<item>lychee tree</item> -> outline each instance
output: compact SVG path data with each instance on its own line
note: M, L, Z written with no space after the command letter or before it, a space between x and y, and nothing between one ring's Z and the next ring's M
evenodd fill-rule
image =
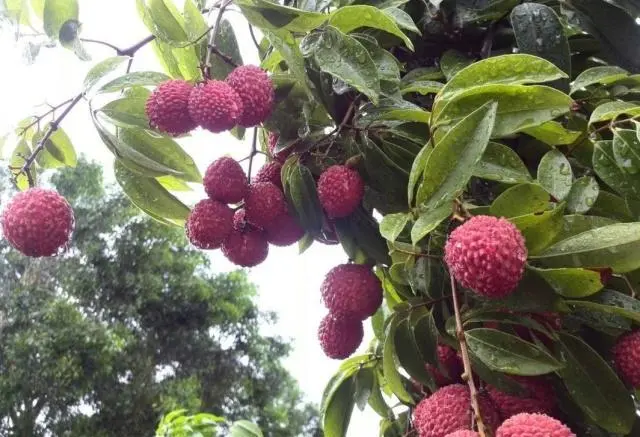
M325 436L345 436L353 408L369 406L380 415L380 436L615 436L640 434L635 402L640 372L640 343L636 329L640 314L636 291L640 283L640 26L640 6L633 0L556 0L533 2L514 0L428 0L283 1L251 0L185 1L182 11L170 0L137 0L139 13L152 35L126 48L80 37L78 4L75 0L5 1L4 16L18 28L41 26L48 38L86 58L84 44L97 43L111 47L118 55L95 64L75 97L21 122L14 133L15 149L9 163L16 185L42 202L35 188L41 171L75 163L75 152L61 125L69 112L85 101L98 133L114 156L116 178L135 206L166 225L186 226L186 235L197 248L220 249L232 262L249 268L268 257L269 244L298 244L302 253L312 244L341 244L345 253L327 277L320 293L329 311L319 330L319 340L328 357L345 358L356 352L368 319L376 336L365 353L346 358L328 384L321 403ZM229 129L237 138L251 137L247 172L223 156L208 167L204 180L207 197L192 209L180 200L180 191L203 181L195 161L179 146L180 137L198 126L214 134ZM21 251L56 214L33 221L22 220L19 197L3 213L4 235ZM245 17L261 61L259 66L243 66L234 31L224 14L235 9ZM151 43L165 71L135 71L134 54ZM257 154L266 154L268 163L257 172L252 162Z

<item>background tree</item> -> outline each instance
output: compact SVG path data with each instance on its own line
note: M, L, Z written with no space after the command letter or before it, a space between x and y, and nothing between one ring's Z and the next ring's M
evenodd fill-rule
M76 169L61 171L52 180L57 189L73 202L78 211L74 244L62 258L35 260L21 256L1 241L3 291L0 303L3 325L0 346L0 410L4 435L17 436L59 435L78 436L151 435L161 415L178 407L212 412L230 420L245 418L257 423L268 436L313 435L317 418L313 407L304 403L299 389L280 361L290 350L282 339L260 335L260 326L273 320L273 315L260 312L253 302L255 291L243 272L212 274L206 255L187 247L182 233L142 216L118 190L103 187L101 167L81 161ZM5 183L3 195L9 194Z

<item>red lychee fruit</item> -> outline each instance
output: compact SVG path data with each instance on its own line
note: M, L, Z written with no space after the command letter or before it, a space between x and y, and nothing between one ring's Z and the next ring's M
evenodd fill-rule
M191 244L201 249L215 249L219 248L226 237L231 233L233 225L233 211L226 205L218 201L209 199L204 199L197 203L189 215L186 224L186 234Z
M324 317L319 326L318 335L321 347L326 355L330 358L335 359L343 359L348 357L355 352L360 345L362 341L364 334L363 326L361 321L340 315L330 314Z
M252 127L261 123L269 117L273 109L275 97L274 85L266 72L262 68L251 65L239 66L231 72L225 81L235 90L242 100L243 110L238 120L239 125L245 127Z
M291 154L293 150L293 146L286 149L276 153L276 149L279 138L279 134L270 131L268 138L268 143L267 147L268 147L269 156L273 159L283 164L286 160Z
M513 292L522 278L527 257L527 251L524 239L519 230L511 223L505 219L488 216L475 216L457 228L451 233L445 246L445 260L452 275L465 287L473 290L486 297L493 298L501 298Z
M437 354L438 360L447 373L446 375L442 373L438 367L430 364L426 364L426 368L430 372L438 386L444 386L460 380L460 377L463 372L463 364L455 349L443 344L437 345Z
M2 228L5 237L12 246L26 256L35 257L53 256L66 246L70 240L75 221L73 211L67 200L54 190L39 188L31 188L26 191L18 193L8 202L1 216Z
M229 236L224 241L222 245L222 252L228 260L237 265L245 267L253 267L263 262L268 257L268 244L264 231L258 229L252 228L246 228L242 231L233 230Z
M420 402L414 411L414 425L420 437L444 437L453 432L463 430L470 430L472 413L469 388L461 384L453 384L442 388ZM488 429L495 430L500 420L498 413L487 398L480 394L479 400L482 417L485 425Z
M231 129L235 126L242 112L242 101L236 92L225 82L213 80L209 80L194 87L190 95L188 103L188 110L191 117L196 124L214 133L217 133Z
M537 414L521 413L510 418L504 421L497 430L496 437L576 437L576 435L565 425L559 421L543 414Z
M272 161L265 164L258 172L253 179L253 182L270 182L277 186L282 191L283 187L281 176L282 164L277 161Z
M188 108L188 104L191 92L194 87L189 83L183 80L170 80L160 84L147 99L145 106L145 111L149 120L150 126L162 132L175 136L187 133L196 128L197 124L190 116Z
M614 362L619 374L624 381L635 388L640 388L640 329L635 331L625 334L618 338L616 343L612 350L612 354Z
M205 173L203 182L205 191L209 197L214 200L218 200L224 203L237 203L243 200L248 190L248 183L246 174L238 162L232 158L226 156L218 159L211 164L207 169Z
M305 232L298 222L296 218L287 213L278 217L265 228L268 242L276 246L288 246L293 244L300 240L304 236Z
M265 228L281 215L287 212L286 202L283 194L277 186L270 182L258 182L250 184L245 200L246 219L254 225L261 228Z
M373 315L381 305L383 294L380 281L369 266L356 264L341 264L331 269L326 276L321 287L322 298L326 307L334 314L342 314L348 317L363 320Z
M553 387L548 380L542 377L530 377L514 376L513 378L527 391L521 395L515 395L502 392L492 386L488 385L487 390L489 397L501 414L502 418L505 419L520 413L539 413L553 415L556 409L557 402Z
M244 208L241 208L235 211L233 218L233 229L239 231L243 231L247 226L251 226L252 227L246 220L246 212Z
M479 437L479 435L477 432L468 430L461 430L449 434L445 437Z
M320 176L317 187L318 194L320 202L324 209L330 217L335 218L346 217L355 211L360 204L364 195L364 183L361 177L357 171L346 166L340 165L334 165L325 170Z

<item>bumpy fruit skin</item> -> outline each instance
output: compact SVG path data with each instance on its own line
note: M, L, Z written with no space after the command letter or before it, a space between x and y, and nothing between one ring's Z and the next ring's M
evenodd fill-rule
M196 204L188 217L186 225L186 234L191 244L201 249L215 249L219 248L226 237L231 233L233 226L233 211L226 205L218 201L209 199L204 199Z
M317 189L320 202L327 213L330 217L335 218L346 217L355 211L360 204L364 195L364 182L357 171L346 166L340 165L328 167L321 175L318 181Z
M445 437L479 437L479 435L477 432L468 430L460 430L462 431L457 431L449 434Z
M540 413L550 415L555 413L557 403L555 393L552 385L544 377L528 377L514 376L513 378L527 391L521 395L514 395L505 393L492 386L487 386L487 390L489 397L501 414L502 418L505 419L520 413Z
M327 357L334 359L345 359L354 353L361 344L364 334L363 326L361 321L340 315L329 314L324 317L319 326L318 335L321 347Z
M447 372L446 375L442 373L438 367L430 364L426 364L426 368L432 375L435 381L438 386L444 386L460 380L460 376L463 372L463 365L461 360L456 351L452 348L442 344L437 346L437 352L438 360Z
M293 244L300 240L304 236L305 232L296 219L289 214L283 214L271 222L265 229L268 242L276 246L288 246Z
M231 72L225 81L235 90L242 100L243 110L238 120L239 125L245 127L252 127L261 123L267 119L271 113L274 105L275 95L273 83L266 72L259 67L251 65L239 66Z
M470 405L470 394L467 386L460 384L453 384L442 388L420 402L414 411L414 425L420 437L445 437L452 432L470 429L472 413ZM485 426L492 430L496 428L501 418L486 397L480 396L479 400L481 412Z
M194 86L183 80L169 80L159 85L148 98L145 105L145 111L149 120L150 126L173 136L184 134L189 132L197 127L197 123L191 118L188 108L188 102Z
M321 286L322 299L326 307L334 314L342 314L353 319L364 320L373 315L381 305L383 293L380 281L369 266L354 264L341 264L331 269L326 276Z
M224 203L237 203L243 200L248 190L248 183L246 175L239 163L232 158L225 156L214 161L206 170L203 181L205 191L209 197L214 200L218 200Z
M283 190L283 186L281 176L282 164L277 161L272 161L267 163L260 169L252 180L255 182L270 182L277 186L281 190Z
M75 224L73 211L67 200L55 191L41 188L32 188L14 196L7 204L1 216L2 228L5 237L12 246L26 256L35 257L52 256L68 244Z
M222 252L228 260L237 265L244 267L253 267L262 263L268 257L268 243L266 239L265 233L261 230L253 228L246 228L242 231L233 230L229 236L224 241L222 245Z
M566 425L551 417L541 414L535 414L521 413L510 418L504 421L497 430L496 437L577 437Z
M242 101L236 92L226 83L221 81L211 80L195 86L191 92L188 103L188 110L191 117L196 124L214 133L217 133L231 129L235 126L242 112Z
M636 388L640 388L640 330L637 330L624 335L619 338L612 350L613 359L619 374L626 383Z
M265 228L281 215L287 212L286 202L282 191L272 183L268 182L258 182L250 184L245 200L246 219L252 224L260 228Z
M493 298L500 298L508 295L514 291L523 275L527 254L524 238L518 229L506 219L487 216L476 216L454 230L450 235L445 247L445 261L454 277L465 287L469 288L486 297Z

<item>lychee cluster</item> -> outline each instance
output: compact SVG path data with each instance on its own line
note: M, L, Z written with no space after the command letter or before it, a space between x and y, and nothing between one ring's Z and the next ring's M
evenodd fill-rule
M612 350L613 361L622 379L629 385L635 388L640 388L640 330L636 330L619 337Z
M273 83L266 72L257 66L248 65L238 67L231 72L225 81L215 80L208 80L195 86L183 80L169 80L159 85L146 101L145 110L151 127L172 136L186 134L199 126L212 132L217 133L229 130L236 126L249 127L255 126L266 120L272 112L275 96Z
M35 187L17 194L8 202L0 218L3 233L10 245L26 256L35 257L53 256L63 249L70 240L75 221L73 211L67 200L54 190Z
M362 341L363 335L363 326L362 322L375 313L382 303L382 287L380 281L369 266L356 264L342 264L331 269L324 279L321 288L322 299L329 312L321 322L318 334L321 347L327 356L334 359L343 359L354 353Z
M190 242L195 246L202 249L221 249L226 258L235 264L245 267L252 267L261 263L267 258L269 245L285 246L295 243L304 235L304 231L293 216L289 214L283 191L271 181L256 181L249 183L246 174L238 162L229 157L222 157L212 163L206 170L203 182L208 198L197 203L188 217L186 225L186 234ZM228 204L240 205L234 211Z
M523 276L527 255L524 238L518 229L506 219L487 216L475 216L457 228L451 233L445 246L445 261L452 275L461 285L489 298L501 298L513 292Z

